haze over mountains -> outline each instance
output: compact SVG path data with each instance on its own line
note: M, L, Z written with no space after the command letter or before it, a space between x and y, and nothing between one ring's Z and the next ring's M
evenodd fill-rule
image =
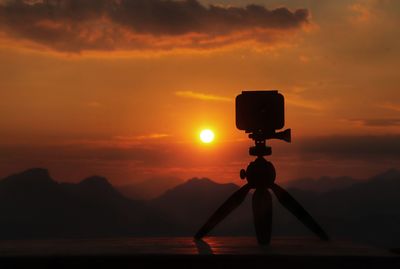
M172 188L184 182L184 180L174 177L154 177L139 182L134 184L130 184L119 186L115 186L121 193L127 197L138 199L146 200L155 198L161 195L167 190Z
M232 184L219 184L207 179L194 178L170 189L154 199L143 201L128 198L115 189L105 178L96 176L85 179L76 184L68 183L59 183L52 179L47 170L36 168L12 175L0 180L0 239L9 239L123 236L189 236L193 235L209 216L239 186ZM367 180L355 181L349 178L340 178L340 187L328 188L333 180L327 180L328 184L312 190L300 189L311 184L304 179L297 183L298 188L289 188L290 193L311 213L333 238L343 238L388 247L398 247L400 243L400 201L400 171L390 170ZM223 235L254 235L251 211L251 194L243 204L215 229L214 234ZM274 214L273 235L313 236L310 232L281 206L274 199ZM311 182L323 182L322 179Z
M302 178L290 181L286 185L287 187L318 192L324 192L341 189L348 187L360 181L356 179L349 177L344 176L340 177L332 177L324 176L316 179L312 178Z
M129 198L137 200L148 200L156 198L171 189L185 182L185 180L173 177L154 177L134 184L120 185L114 186L120 193ZM355 179L351 177L344 176L340 177L335 177L323 176L319 178L301 178L289 181L283 184L285 187L318 192L325 192L333 190L342 189L361 181L360 179Z

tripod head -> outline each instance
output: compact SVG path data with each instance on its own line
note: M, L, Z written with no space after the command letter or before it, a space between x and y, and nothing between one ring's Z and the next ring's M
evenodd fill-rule
M249 134L249 138L250 138L255 141L255 146L251 147L250 146L249 153L251 156L256 156L260 157L265 156L273 154L272 153L271 147L270 147L266 145L266 141L269 139L277 139L282 140L289 143L291 142L291 129L286 129L286 130L278 132L275 131L267 133L262 131L254 132L253 132Z

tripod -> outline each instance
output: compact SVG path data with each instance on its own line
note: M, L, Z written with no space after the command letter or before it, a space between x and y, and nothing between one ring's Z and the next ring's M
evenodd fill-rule
M306 210L285 190L274 182L276 175L275 169L272 163L266 160L263 156L272 155L271 147L266 146L266 140L270 138L277 138L290 142L290 129L286 131L270 135L266 135L261 132L249 134L249 137L255 141L255 146L250 148L249 154L257 158L248 165L246 170L242 169L239 176L243 179L247 179L247 183L227 199L214 213L195 235L195 239L200 239L210 232L214 227L226 217L243 202L246 196L251 189L255 189L252 199L252 205L255 229L258 243L261 245L268 245L271 239L272 217L272 198L269 189L274 193L280 203L295 216L308 228L318 236L322 240L329 240L328 236ZM285 134L288 137L284 138Z

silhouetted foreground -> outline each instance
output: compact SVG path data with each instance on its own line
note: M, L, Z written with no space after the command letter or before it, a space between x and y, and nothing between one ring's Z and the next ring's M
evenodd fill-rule
M235 101L236 105L236 127L248 133L248 137L254 141L254 145L249 148L249 154L257 158L249 163L246 169L241 169L240 174L240 178L248 182L234 193L215 211L198 231L195 235L195 239L201 239L209 233L238 207L242 204L251 190L255 190L252 199L252 207L254 226L256 233L257 240L260 245L270 245L272 230L273 207L271 193L275 195L280 204L290 212L311 231L322 240L326 241L330 240L328 235L318 223L297 200L276 182L276 171L274 165L265 157L272 155L272 148L266 143L271 139L276 139L291 143L291 129L282 130L285 124L284 109L284 96L275 90L268 90L266 91L244 91L236 97Z
M58 183L51 178L45 169L33 169L6 178L0 181L0 236L1 240L10 239L81 238L128 236L190 236L195 233L200 223L221 203L239 187L233 184L218 184L206 179L193 179L172 189L155 199L146 202L129 199L123 196L110 185L106 179L99 177L88 178L77 184ZM363 182L357 183L339 190L320 193L291 189L291 193L317 218L334 240L343 238L358 242L366 242L389 248L398 248L400 244L400 194L400 173L392 170ZM213 235L254 235L251 212L251 202L247 198L243 205L215 229ZM309 232L292 216L285 212L281 207L274 212L273 235L277 236L281 235L310 236Z
M394 268L400 264L400 256L387 251L346 242L323 242L310 238L274 238L270 247L260 247L254 238L246 237L212 237L205 240L197 241L187 237L179 238L136 238L90 239L84 240L72 239L68 240L10 241L3 242L0 246L0 261L2 265L40 265L68 267L84 267L90 265L108 266L129 265L133 267L155 265L166 267L172 266L183 268L219 268L243 266L247 268L252 265L262 265L264 268L274 264L280 268L303 266L309 268L369 268L390 266Z

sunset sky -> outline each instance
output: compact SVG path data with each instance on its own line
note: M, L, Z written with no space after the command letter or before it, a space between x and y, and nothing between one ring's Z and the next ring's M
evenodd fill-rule
M240 183L239 172L254 158L247 154L252 142L245 133L236 129L234 99L243 90L277 89L286 97L286 128L292 128L293 144L273 140L273 154L270 158L276 166L279 181L283 182L302 177L339 176L343 175L364 178L391 168L400 168L400 0L368 0L296 1L292 0L210 1L115 0L81 1L74 0L16 1L0 0L0 177L32 167L47 167L56 180L76 182L95 173L105 176L114 184L127 184L157 177L172 178L209 177L216 181ZM197 136L204 127L215 131L215 142L203 145Z

